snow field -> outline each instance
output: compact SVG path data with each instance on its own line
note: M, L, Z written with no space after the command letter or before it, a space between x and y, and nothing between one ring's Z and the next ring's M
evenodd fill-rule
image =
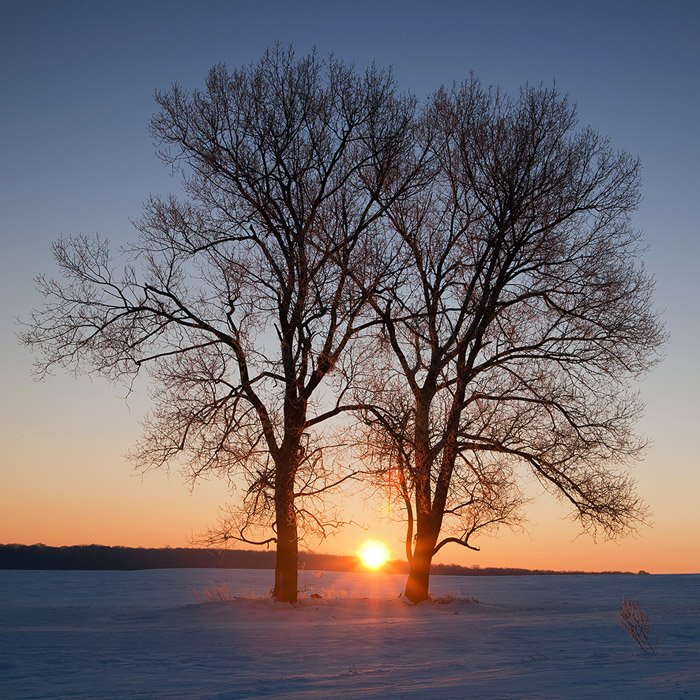
M404 581L401 575L302 572L302 600L295 606L276 604L267 598L273 572L242 570L159 570L130 572L0 571L0 697L5 698L403 698L689 698L700 697L700 576L605 576L433 577L433 602L413 607L399 597ZM650 635L658 653L643 653L617 621L617 611L623 598L638 600L651 619ZM214 591L220 602L203 602L206 591Z

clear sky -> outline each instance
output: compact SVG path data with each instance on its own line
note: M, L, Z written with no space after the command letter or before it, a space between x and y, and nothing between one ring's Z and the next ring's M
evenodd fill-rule
M31 355L16 343L14 320L40 302L32 286L35 274L52 271L50 242L63 234L99 232L118 245L135 237L132 225L149 193L166 193L177 185L155 155L146 127L155 107L152 93L177 81L189 89L201 86L208 67L222 61L232 66L256 60L273 42L292 43L300 55L314 47L360 65L392 65L400 85L420 97L473 71L484 81L514 92L523 83L555 83L577 103L581 120L643 160L643 198L634 222L650 244L644 260L657 279L657 300L670 334L664 361L639 388L649 407L639 429L653 441L644 461L634 467L640 491L652 508L654 526L618 543L594 543L568 523L564 506L542 494L530 505L528 531L481 541L481 553L443 548L439 560L481 565L700 572L700 463L696 441L700 426L700 375L697 359L700 342L700 240L697 209L700 191L700 4L695 2L601 1L388 1L132 2L0 0L0 542L61 544L94 543L151 546L183 546L215 520L217 508L228 499L224 482L208 481L190 493L178 473L134 476L124 454L135 442L148 401L143 388L125 402L118 389L99 379L58 374L39 384L30 377ZM396 556L401 556L400 530L382 515L382 503L346 502L347 512L370 530L349 526L338 536L312 548L341 553L352 552L367 534L386 536Z

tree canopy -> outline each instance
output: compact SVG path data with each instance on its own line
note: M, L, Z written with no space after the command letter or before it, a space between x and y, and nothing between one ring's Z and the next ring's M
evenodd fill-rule
M53 251L64 280L38 278L45 303L27 323L20 339L37 350L40 373L56 365L126 381L146 369L153 389L153 409L133 456L138 469L178 464L192 480L213 470L243 488L241 510L224 524L219 539L276 544L275 599L296 601L299 522L322 531L333 520L324 509L323 493L354 475L329 456L333 444L321 427L342 413L359 418L367 470L394 484L407 516L406 552L411 566L406 592L415 603L427 597L431 557L449 542L471 547L475 533L520 521L523 498L518 485L523 468L568 502L584 528L615 536L644 517L644 507L622 465L644 447L632 430L641 409L631 383L653 365L663 334L651 304L652 281L639 262L641 240L629 223L639 197L639 163L592 130L578 127L575 108L555 88L526 87L513 99L475 80L436 92L420 110L413 96L400 94L390 73L373 67L361 73L334 58L302 57L276 46L257 63L231 70L220 64L209 71L204 89L189 93L178 85L155 95L159 110L150 123L162 159L181 174L183 196L150 197L137 224L138 239L115 258L105 240L78 236L58 240Z
M417 601L427 597L430 559L450 541L471 547L470 538L482 528L518 522L522 497L518 489L518 470L526 466L546 488L567 500L584 528L617 536L644 517L644 507L624 469L617 468L644 447L631 430L641 408L630 384L652 365L663 334L651 304L652 280L638 261L641 237L630 227L630 215L639 200L638 162L589 129L578 129L575 109L553 88L525 87L517 98L508 98L473 79L435 94L425 109L419 138L436 169L423 189L395 201L389 208L389 224L401 241L402 264L392 283L373 296L374 310L382 320L379 332L385 351L379 356L380 381L361 387L368 455L380 461L397 482L407 513L407 555L412 564L406 595Z

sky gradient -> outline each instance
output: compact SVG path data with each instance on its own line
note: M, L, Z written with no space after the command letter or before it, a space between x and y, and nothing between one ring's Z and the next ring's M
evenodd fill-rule
M225 484L213 479L190 492L178 473L134 476L124 455L136 440L148 402L145 384L125 401L122 390L97 377L72 377L60 372L40 384L31 378L31 354L17 344L15 320L40 302L33 285L34 275L53 272L49 243L62 235L101 233L117 246L135 237L132 225L149 193L165 194L178 185L155 155L146 125L155 109L153 94L177 81L190 90L200 86L209 67L223 61L231 67L256 60L277 40L303 54L315 46L322 57L332 52L349 63L392 65L400 87L422 97L473 72L483 81L513 92L524 82L555 84L578 105L580 121L609 137L614 145L642 158L642 201L634 220L649 244L643 260L657 278L656 300L670 335L663 361L639 387L648 409L638 429L652 441L644 461L633 467L641 494L651 506L653 526L617 543L595 543L566 520L567 508L533 488L527 531L481 540L481 553L446 547L436 560L469 565L700 572L700 465L695 440L700 424L700 375L696 359L700 338L700 239L696 209L700 190L700 6L693 2L497 2L487 8L483 2L219 2L187 3L19 2L0 0L0 286L0 542L61 544L94 543L139 546L184 546L214 521L227 496ZM396 556L402 556L401 528L384 515L385 503L352 499L342 504L347 514L369 530L353 525L326 542L308 541L309 548L338 553L353 552L364 537L384 535Z

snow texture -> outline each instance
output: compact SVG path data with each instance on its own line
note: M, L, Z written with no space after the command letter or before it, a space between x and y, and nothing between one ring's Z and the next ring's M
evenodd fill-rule
M303 597L298 605L275 604L268 597L272 571L224 570L156 570L132 572L0 571L0 697L5 698L410 698L700 698L700 576L630 575L479 577L432 577L433 601L414 607L399 597L405 578L391 575L302 572ZM648 614L656 654L642 652L620 625L616 616L623 598L637 600ZM204 603L208 597L232 599Z

